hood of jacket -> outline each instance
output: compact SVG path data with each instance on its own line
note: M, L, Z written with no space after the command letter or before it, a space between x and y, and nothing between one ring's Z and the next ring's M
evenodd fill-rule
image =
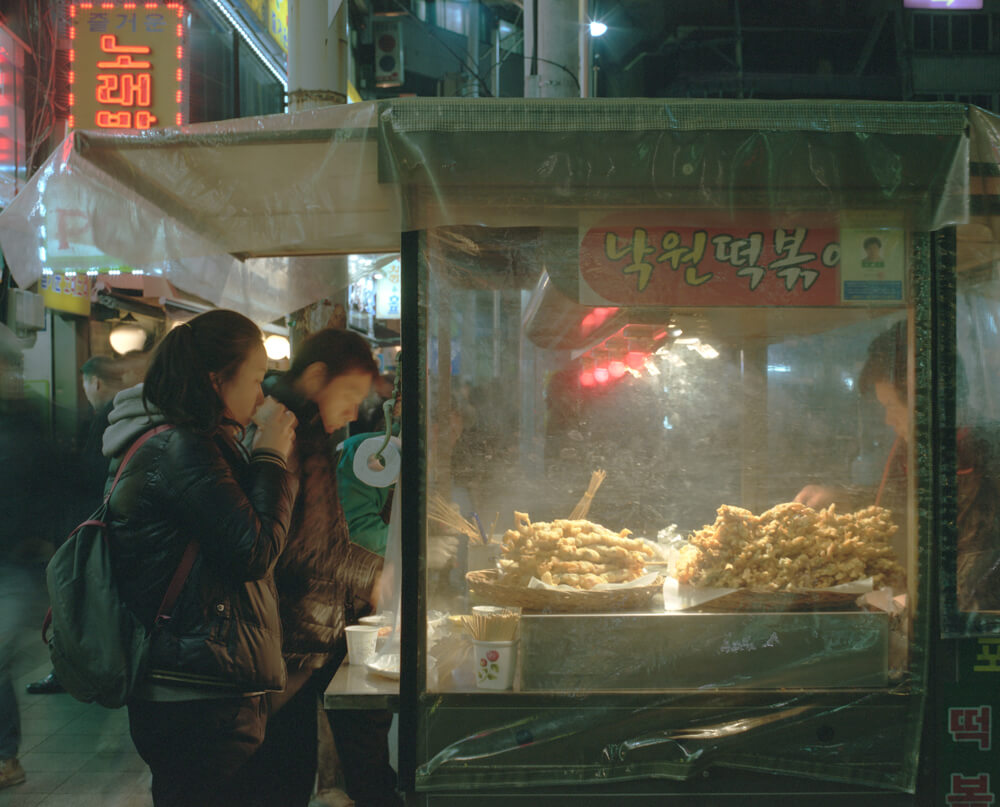
M156 409L147 410L142 399L143 384L141 383L123 390L115 396L112 409L108 417L108 426L103 435L102 451L105 456L112 458L120 454L141 434L155 426L166 422L166 418Z

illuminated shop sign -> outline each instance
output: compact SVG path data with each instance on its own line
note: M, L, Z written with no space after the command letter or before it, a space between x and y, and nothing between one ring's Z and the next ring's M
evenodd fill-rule
M826 306L855 303L903 302L903 237L901 229L879 225L877 220L840 222L825 220L769 223L727 223L699 227L666 218L639 219L626 214L607 218L583 232L580 251L581 302L592 304L711 306Z
M979 10L983 8L983 0L904 0L904 8L919 9L948 10Z
M0 25L0 207L8 205L17 191L19 182L23 182L26 176L24 91L23 87L24 47L7 29Z
M185 85L186 81L183 6L176 2L74 2L69 7L70 67L70 127L84 129L143 129L183 124L186 118Z

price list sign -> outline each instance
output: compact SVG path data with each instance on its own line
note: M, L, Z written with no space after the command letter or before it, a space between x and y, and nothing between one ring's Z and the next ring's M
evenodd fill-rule
M141 130L185 123L186 113L185 88L186 84L183 6L176 2L74 2L69 5L70 68L69 79L70 127L80 129Z

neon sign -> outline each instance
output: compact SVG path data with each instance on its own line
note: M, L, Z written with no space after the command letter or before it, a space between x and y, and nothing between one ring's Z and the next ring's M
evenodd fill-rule
M133 2L73 2L69 8L70 23L69 122L70 128L125 129L147 129L184 123L186 118L186 82L183 7L180 3L137 0Z

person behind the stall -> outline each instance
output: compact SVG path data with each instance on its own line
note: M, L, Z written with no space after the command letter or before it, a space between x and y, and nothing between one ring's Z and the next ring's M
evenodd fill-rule
M352 542L337 491L333 434L357 418L358 407L368 394L379 371L367 341L352 331L327 328L308 337L295 351L289 371L268 377L265 392L290 408L298 418L296 449L292 461L300 484L287 545L276 567L275 578L281 610L284 654L288 670L288 684L283 695L271 698L266 740L242 773L244 805L306 807L312 794L318 763L317 702L346 654L345 626L373 608L383 558Z
M957 469L957 563L955 574L958 608L962 611L1000 610L1000 432L994 424L958 428L956 435ZM906 501L906 445L910 432L910 413L907 389L908 352L906 322L902 321L880 334L870 344L857 386L861 394L873 394L885 411L885 422L896 433L879 486L876 491L859 491L835 486L807 485L794 499L816 509L834 503L851 508L873 503L901 511ZM956 377L960 413L965 385L961 361L956 356Z
M133 455L108 504L113 568L123 601L151 629L166 588L189 544L197 542L196 557L167 623L153 632L149 673L127 705L130 730L136 749L151 769L153 802L156 806L225 807L242 803L234 795L234 778L262 741L266 722L265 692L283 690L286 678L280 643L281 629L272 578L275 562L285 545L295 494L294 480L285 463L294 442L295 417L281 406L257 431L250 453L238 441L263 397L260 386L268 364L260 330L252 321L233 311L213 310L169 332L156 349L143 383L117 395L103 442L113 475L132 442L161 423L172 427L149 438Z

